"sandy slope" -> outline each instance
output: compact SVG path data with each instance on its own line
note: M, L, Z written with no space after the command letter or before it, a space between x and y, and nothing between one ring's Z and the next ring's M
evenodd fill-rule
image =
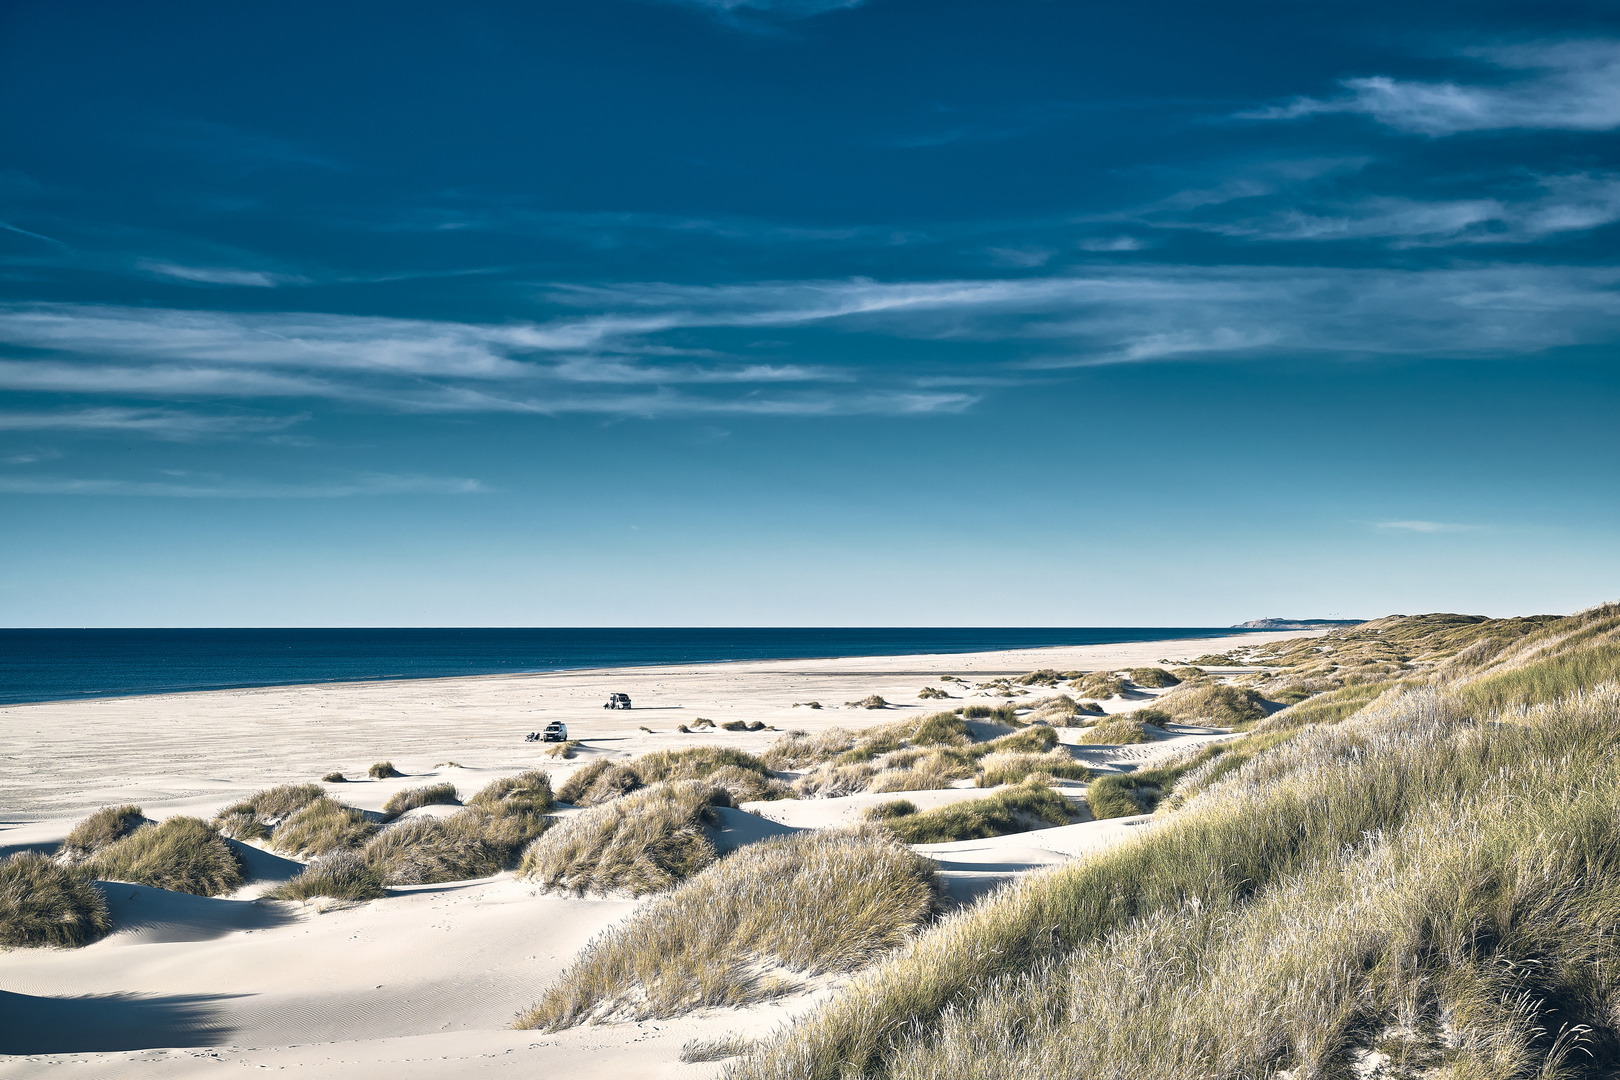
M0 1053L0 1075L97 1078L220 1075L222 1065L319 1070L323 1076L448 1078L472 1075L671 1077L714 1075L719 1066L679 1064L682 1043L727 1032L763 1034L828 992L741 1010L721 1010L668 1022L589 1027L551 1036L506 1028L593 935L635 910L635 901L546 896L507 875L481 881L409 888L367 905L298 908L251 899L298 865L251 847L243 850L259 879L231 898L197 898L129 885L108 885L117 931L81 951L21 950L0 955ZM101 804L136 801L155 819L186 812L206 817L242 795L276 783L311 780L335 768L361 777L370 762L389 757L411 777L331 785L339 798L375 811L399 788L449 778L465 796L496 777L541 764L558 778L594 757L708 743L761 751L779 732L675 734L699 716L813 730L923 714L949 702L918 702L917 691L947 672L975 679L1030 670L1111 668L1226 649L1236 642L1195 641L960 655L737 664L250 690L15 706L0 711L4 788L0 790L0 851L54 846L78 818ZM942 863L953 897L965 900L1009 877L1106 847L1142 827L1141 819L1114 819L989 840L920 847ZM761 816L727 811L716 839L726 849L782 831L840 824L893 795L764 804ZM1148 747L1073 749L1095 765L1135 764L1214 735L1191 729ZM587 742L580 757L564 765L521 737L558 717ZM905 795L922 807L986 793L970 788ZM639 707L626 714L599 709L609 690L630 692ZM873 692L903 707L877 712L839 707ZM814 699L828 708L792 707Z

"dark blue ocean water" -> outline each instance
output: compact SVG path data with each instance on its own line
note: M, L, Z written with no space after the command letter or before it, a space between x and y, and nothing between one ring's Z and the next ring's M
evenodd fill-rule
M0 629L0 704L241 687L727 661L941 653L1220 636L1233 632L1225 628L586 628L202 629Z

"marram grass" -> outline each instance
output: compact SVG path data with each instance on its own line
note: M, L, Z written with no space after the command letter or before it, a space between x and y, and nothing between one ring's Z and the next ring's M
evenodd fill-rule
M1374 1046L1447 1066L1447 1076L1501 1078L1571 1076L1620 1054L1620 943L1609 930L1620 918L1620 694L1608 689L1545 706L1483 718L1458 694L1412 691L1380 702L1354 721L1297 732L1180 801L1180 809L1120 848L1024 880L940 925L740 1061L727 1074L736 1080L769 1078L1090 1076L1225 1080L1273 1075L1349 1076Z
M599 759L576 771L555 794L560 801L585 806L596 805L658 783L681 780L704 780L727 789L735 801L783 798L791 794L786 785L772 777L770 767L758 757L732 748L702 746L681 750L654 751L626 761Z
M146 822L139 805L127 804L101 808L79 823L71 830L58 851L59 856L70 862L81 861L100 850L130 834Z
M594 940L533 1007L517 1019L516 1027L557 1030L588 1021L646 1019L673 1016L707 1006L739 1006L771 997L798 985L795 977L854 971L904 943L935 914L939 888L935 865L877 829L803 832L750 844L713 865Z
M79 947L107 934L111 926L105 899L100 890L82 875L40 853L23 850L0 861L0 948L53 947Z
M714 823L713 807L733 804L728 791L699 779L662 782L571 816L533 841L523 853L519 874L547 888L579 894L621 892L637 895L660 891L689 878L713 863L717 854L704 829Z
M204 896L216 896L233 891L244 882L240 863L228 844L211 825L195 817L175 816L155 825L147 825L104 847L84 861L79 868L89 876Z
M300 874L264 894L266 898L303 901L320 898L361 901L379 898L386 895L383 874L356 854L345 850L318 859L308 865Z
M430 805L459 805L457 790L453 783L443 782L439 783L403 789L391 795L384 805L383 812L390 817L396 817L411 810Z
M951 803L925 812L918 812L910 802L900 801L875 807L869 816L908 844L940 843L997 836L1029 831L1037 828L1069 824L1073 807L1065 797L1044 784L1032 782L1014 785L982 798Z

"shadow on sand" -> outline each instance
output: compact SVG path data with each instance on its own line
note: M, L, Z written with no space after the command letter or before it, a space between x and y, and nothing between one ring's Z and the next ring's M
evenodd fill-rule
M152 996L132 994L93 995L76 997L43 997L0 990L0 1012L7 1020L0 1028L0 1054L10 1055L121 1051L171 1047L212 1046L225 1042L231 1030L223 1023L217 1003L227 998L216 996Z

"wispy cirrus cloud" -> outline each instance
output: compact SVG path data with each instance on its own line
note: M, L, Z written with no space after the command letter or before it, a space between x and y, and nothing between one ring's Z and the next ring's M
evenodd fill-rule
M1241 239L1277 242L1314 242L1381 239L1396 247L1531 243L1563 234L1585 232L1620 221L1620 178L1612 175L1575 174L1534 178L1529 189L1515 196L1433 199L1380 195L1338 200L1313 198L1304 193L1258 215L1207 214L1203 218L1160 216L1145 219L1159 227L1192 229Z
M0 412L0 432L100 432L135 433L175 441L234 435L252 435L282 431L308 418L304 415L282 416L251 416L227 414L206 414L169 409L115 407L99 407L49 412Z
M137 262L137 268L150 274L196 284L264 288L274 288L282 285L307 283L309 279L298 275L284 274L269 271L224 267L191 266L158 260L142 259Z
M1620 268L1495 265L1468 269L1404 270L1279 267L1151 266L1021 278L883 282L861 279L695 286L658 283L538 286L538 294L557 314L547 320L494 324L294 313L252 314L58 304L0 306L0 342L14 351L0 360L0 389L176 400L331 399L405 411L596 413L636 415L920 413L960 411L979 397L934 380L1101 364L1275 356L1309 359L1350 355L1477 357L1524 354L1561 346L1611 342L1620 336ZM988 369L784 362L735 344L735 330L781 330L808 327L855 339L998 342L1006 358Z
M657 0L661 2L698 10L714 16L729 24L747 25L749 19L760 20L787 21L804 19L834 11L860 7L866 0Z
M1402 132L1441 137L1469 131L1520 129L1604 131L1620 127L1620 42L1609 40L1572 40L1477 48L1464 53L1500 70L1526 76L1506 83L1427 82L1379 76L1342 79L1347 95L1326 99L1302 97L1285 104L1238 114L1242 119L1285 120L1324 114L1361 114Z
M1386 531L1430 534L1437 533L1455 533L1480 531L1484 526L1423 520L1394 520L1374 523L1376 528Z
M27 352L0 359L0 389L62 394L228 400L277 398L341 400L396 411L586 413L650 416L734 414L784 415L911 414L959 411L979 399L976 393L923 388L906 379L864 377L853 369L731 357L726 351L671 346L658 338L669 330L801 322L815 313L726 310L634 311L635 300L623 296L620 309L535 323L485 324L290 313L269 315L78 305L20 305L0 309L0 342ZM179 415L84 413L82 425L150 422L154 430L182 428ZM36 418L22 422L42 427L70 421ZM221 434L244 421L221 421Z
M133 496L142 497L264 499L320 499L372 496L429 494L450 495L478 494L488 489L476 479L384 474L361 474L343 479L302 482L282 482L214 477L183 478L164 480L138 480L114 478L35 477L29 478L0 476L0 494L31 495Z

